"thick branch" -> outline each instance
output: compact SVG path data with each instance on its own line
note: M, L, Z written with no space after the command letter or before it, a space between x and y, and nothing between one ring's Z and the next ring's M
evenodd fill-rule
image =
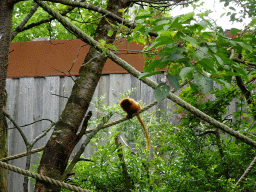
M23 1L25 0L8 0L8 4L12 6L13 5L19 2Z

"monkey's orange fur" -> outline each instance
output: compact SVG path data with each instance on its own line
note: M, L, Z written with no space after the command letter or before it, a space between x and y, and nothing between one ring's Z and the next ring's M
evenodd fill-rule
M141 108L140 104L138 103L134 100L130 98L125 98L121 100L120 105L123 110L127 113L127 117L130 118L131 118L132 114L133 114L140 110ZM140 116L141 115L137 115L137 117L142 126L147 142L147 150L149 150L150 144L150 140L148 134L148 133L144 124Z

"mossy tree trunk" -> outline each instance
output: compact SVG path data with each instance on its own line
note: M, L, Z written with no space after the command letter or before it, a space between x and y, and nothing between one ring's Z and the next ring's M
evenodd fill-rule
M12 22L13 4L11 4L6 0L1 0L0 3L0 159L7 156L8 151L7 150L7 125L6 120L3 114L2 110L5 109L6 103L6 99L7 97L5 89L7 73L8 61L9 52L10 44L10 37L12 26ZM1 168L0 169L0 191L3 192L7 192L8 190L8 186L7 182L8 176L8 170Z
M57 123L53 132L44 149L39 168L38 173L60 180L65 169L70 155L74 147L75 136L92 99L95 90L102 73L103 68L107 58L103 57L101 53L91 46L82 66L79 71L79 76L76 80L72 90L71 96L70 96L58 122ZM116 24L116 20L110 19L106 20L103 16L95 32L94 38L97 40L104 39L108 44L114 42L116 35L115 31L112 36L108 36L109 30L116 31L111 24ZM112 12L117 15L121 16L121 14L118 10L126 7L125 1L113 0L109 0L108 3L107 10ZM61 191L59 187L37 180L35 190L37 192L47 192L49 191L53 192Z

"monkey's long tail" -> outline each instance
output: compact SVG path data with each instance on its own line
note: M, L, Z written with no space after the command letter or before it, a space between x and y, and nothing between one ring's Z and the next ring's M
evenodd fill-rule
M147 143L146 141L146 149L149 150L150 145L150 141L148 133L144 124L142 120L139 115L137 117L141 124L146 138Z

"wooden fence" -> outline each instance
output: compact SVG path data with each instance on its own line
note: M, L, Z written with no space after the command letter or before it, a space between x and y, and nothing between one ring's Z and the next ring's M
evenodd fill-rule
M43 119L50 119L55 122L57 121L66 104L67 100L65 97L69 97L74 83L70 77L49 76L47 77L7 78L6 89L8 94L7 107L7 111L16 121L20 126L34 122ZM102 75L93 97L99 97L105 94L105 98L104 102L109 105L117 102L121 94L135 87L137 88L132 97L137 100L142 100L145 104L149 104L154 101L153 89L149 87L129 74L107 74L109 75ZM26 151L25 145L18 131L15 129L8 129L8 145L9 155L15 155ZM36 123L22 128L29 141L31 141L50 125L50 121L40 121ZM25 176L9 171L9 192L22 192L23 188L22 183ZM25 167L25 157L14 160L8 162L11 164L23 168ZM45 145L52 132L52 130L33 147L36 148ZM85 157L93 153L93 149L88 146L85 152ZM157 106L163 109L167 109L166 99ZM157 77L152 77L151 79L159 83L161 82L162 75L158 75ZM38 153L32 156L32 164L35 164L39 157ZM236 111L234 103L229 108L229 113ZM34 183L30 182L30 191L33 192ZM13 128L13 124L8 121L8 127ZM171 121L173 123L178 120L174 116ZM74 153L76 152L81 143L80 142L75 149ZM171 104L168 108L172 110L172 102L168 100ZM93 111L93 104L88 109ZM95 118L97 114L93 114L93 118ZM58 95L65 96L60 98Z
M58 95L69 97L74 83L70 77L49 76L47 77L37 77L15 78L8 78L6 84L6 88L8 96L7 105L7 113L11 115L20 126L34 122L43 119L50 119L55 122L57 121L67 102L67 98L59 97ZM142 100L146 105L154 101L153 93L153 89L138 80L129 74L107 74L109 75L102 75L93 97L99 97L103 95L106 97L104 101L106 104L110 105L117 102L121 94L136 87L136 92L131 96L137 100ZM8 121L8 145L9 156L21 153L26 151L25 145L19 133L14 127L12 123ZM50 125L50 121L40 121L36 123L22 128L22 129L29 141L31 141ZM10 171L9 174L9 192L23 192L23 187L22 185L24 176ZM25 168L25 157L14 160L8 162L11 164L21 168ZM52 130L33 147L36 148L45 145L52 132ZM85 152L85 157L92 153L92 149L88 146ZM34 164L39 157L38 153L32 156L32 163ZM159 83L162 77L158 76L151 79ZM34 184L30 182L30 191L33 191ZM163 102L160 107L164 109L166 106ZM88 110L93 110L93 105L91 105ZM80 146L81 142L76 146ZM92 115L95 119L95 114Z

